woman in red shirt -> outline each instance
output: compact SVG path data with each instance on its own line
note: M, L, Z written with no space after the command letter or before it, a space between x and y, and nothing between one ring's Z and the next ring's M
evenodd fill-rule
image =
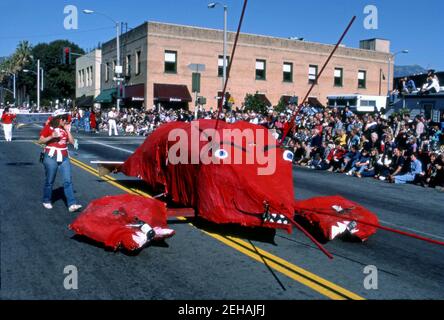
M16 115L12 113L9 112L9 107L6 107L4 110L1 119L2 124L3 122L3 127L5 138L5 140L9 142L12 141L12 125L13 121L16 117Z
M75 202L77 202L74 195L71 173L71 166L68 153L68 143L74 144L74 139L70 131L70 125L67 121L69 116L65 113L55 113L49 123L49 124L44 127L40 133L39 144L45 144L43 163L45 168L45 181L43 193L43 206L48 209L52 209L52 205L51 201L53 185L55 180L58 169L62 171L64 191L67 201L68 207L70 212L74 212L83 207Z

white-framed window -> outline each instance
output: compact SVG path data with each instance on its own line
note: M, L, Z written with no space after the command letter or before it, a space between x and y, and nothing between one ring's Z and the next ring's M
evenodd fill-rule
M218 77L223 77L223 55L219 55L218 58ZM228 66L230 57L228 56L226 56L226 67L228 71Z
M105 82L108 82L109 80L109 71L110 65L109 67L109 62L106 62L105 67Z
M334 86L337 87L342 87L343 85L343 68L335 68L334 71Z
M140 51L136 51L136 65L135 63L136 67L135 74L138 75L140 74L141 70L141 51L139 50Z
M125 71L126 69L126 75L129 76L131 75L131 55L127 55L126 58Z
M308 79L310 84L312 84L317 80L318 72L318 66L316 65L310 65L309 68L309 72Z
M258 59L256 61L256 80L266 80L266 60L262 60Z
M164 72L167 73L177 73L177 51L172 51L166 50L164 56Z
M283 82L293 82L293 63L288 62L284 62L283 65Z
M367 71L363 70L359 70L358 73L358 88L363 89L367 88L366 87L366 83Z
M81 87L81 70L78 70L77 79L77 85L80 89Z

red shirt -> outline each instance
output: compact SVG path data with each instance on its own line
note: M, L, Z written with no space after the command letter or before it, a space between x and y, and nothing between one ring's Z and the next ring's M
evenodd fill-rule
M7 113L3 113L1 119L1 121L5 124L11 124L16 117L16 115L14 114Z
M46 125L39 134L45 138L51 136L54 131L58 132L59 136L59 138L55 138L49 141L46 145L45 151L47 154L50 150L50 147L60 148L64 149L67 148L68 142L68 133L62 128L53 128L48 125ZM68 151L66 150L61 150L63 157L67 157L68 155Z

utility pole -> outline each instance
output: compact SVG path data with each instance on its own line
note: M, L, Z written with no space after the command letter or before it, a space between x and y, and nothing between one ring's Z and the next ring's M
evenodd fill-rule
M36 72L37 78L37 111L40 111L40 59L38 59L37 62L37 74Z
M118 65L119 67L119 71L122 71L122 68L120 66L120 24L118 23L116 23L116 46L117 48L116 69ZM120 112L120 81L121 73L117 73L117 97L116 101L117 107L117 112Z

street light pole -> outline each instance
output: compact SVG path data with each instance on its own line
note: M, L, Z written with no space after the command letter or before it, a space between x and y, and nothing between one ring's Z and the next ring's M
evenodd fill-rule
M38 59L37 62L37 74L36 72L37 80L37 111L40 111L40 59Z
M117 74L116 69L114 71L117 77L117 102L116 100L117 108L118 113L120 110L120 84L121 86L120 79L121 75L120 56L120 23L115 20L109 16L103 13L92 10L85 9L84 8L83 13L88 14L98 14L103 16L107 18L113 22L115 24L116 28L116 52L117 56L116 61L116 67L120 67Z
M228 6L224 5L224 31L223 58L223 81L222 92L226 82L227 74L227 7Z
M117 66L120 66L120 26L118 22L116 22L116 44L117 50L116 55L117 53L117 60L116 58L117 64ZM120 112L120 81L119 79L121 75L119 72L117 75L118 80L117 81L117 97L116 101L117 107L117 112Z
M217 2L213 2L208 4L208 8L212 9L216 7L216 5L220 5L223 6L224 10L224 29L223 48L223 68L222 89L222 93L227 77L227 13L228 9L227 5L222 5L221 3ZM224 99L224 96L220 98Z

